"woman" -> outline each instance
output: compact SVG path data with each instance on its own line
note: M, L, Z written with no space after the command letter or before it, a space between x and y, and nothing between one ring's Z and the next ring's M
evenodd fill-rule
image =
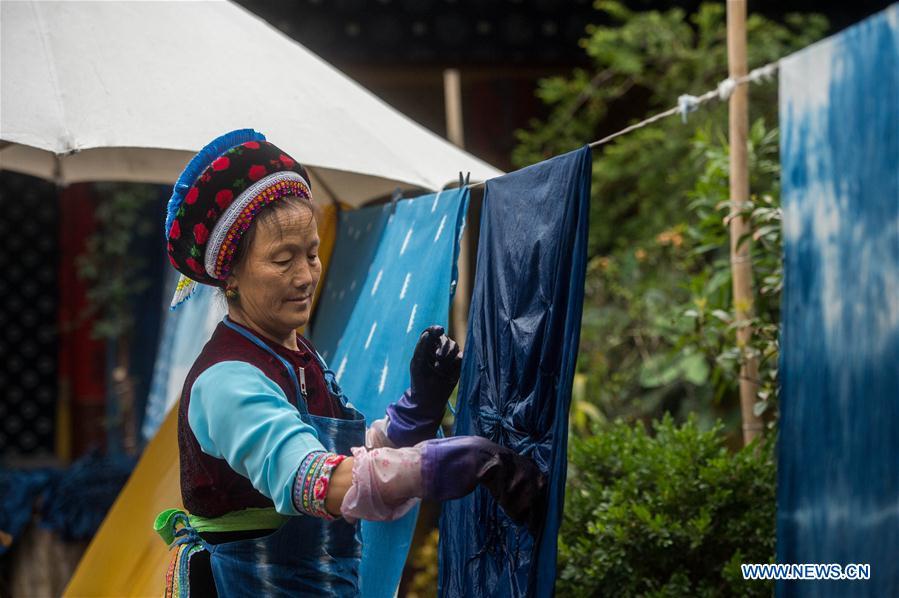
M253 130L238 130L217 138L194 157L175 185L165 226L171 264L183 274L172 306L187 298L197 282L223 288L228 310L186 377L179 407L179 441L182 500L189 514L172 510L161 514L155 527L178 548L168 574L166 595L357 595L360 548L357 519L388 520L402 516L420 499L447 500L463 496L482 483L512 518L533 528L541 512L544 478L533 462L480 437L434 438L460 371L461 354L457 345L436 326L423 331L410 362L411 387L367 430L363 416L346 401L333 375L309 342L294 331L308 322L314 293L321 275L315 214L307 172L301 165Z

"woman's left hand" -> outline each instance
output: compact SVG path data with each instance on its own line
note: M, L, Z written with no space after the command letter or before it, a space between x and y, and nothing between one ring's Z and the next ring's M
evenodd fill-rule
M410 372L413 386L424 391L432 390L437 391L438 386L442 390L449 388L448 396L457 384L460 376L462 356L461 349L453 339L445 335L443 326L435 325L424 330L419 339L410 362Z
M462 353L457 343L445 335L443 326L430 326L421 334L410 362L411 385L399 400L387 407L389 419L387 434L392 443L397 447L411 446L421 441L433 438L442 420L448 399L459 380L462 358Z

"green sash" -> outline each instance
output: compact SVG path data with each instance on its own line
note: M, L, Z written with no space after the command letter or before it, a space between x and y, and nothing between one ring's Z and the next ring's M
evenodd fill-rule
M169 546L175 541L176 525L180 520L183 526L183 516L187 518L191 527L198 532L230 532L255 530L278 529L288 520L289 516L279 514L272 508L252 508L231 512L219 517L207 518L189 514L182 510L173 508L161 512L154 521L154 529Z

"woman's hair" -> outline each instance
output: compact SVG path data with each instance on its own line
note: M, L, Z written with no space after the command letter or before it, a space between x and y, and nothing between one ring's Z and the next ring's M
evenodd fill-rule
M232 265L232 272L239 268L245 258L248 251L255 239L257 228L260 223L276 224L278 214L302 207L308 209L313 217L317 219L321 216L321 210L313 201L297 196L288 196L267 205L256 215L247 231L243 234L235 249Z

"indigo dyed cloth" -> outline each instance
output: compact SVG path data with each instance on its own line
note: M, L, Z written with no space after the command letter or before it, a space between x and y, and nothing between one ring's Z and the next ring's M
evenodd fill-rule
M365 281L372 268L375 255L382 238L384 228L391 213L391 204L339 212L337 236L330 263L335 268L330 268L322 281L323 287L310 329L309 337L314 343L317 350L328 363L334 355L345 331L350 317L362 292Z
M554 587L558 530L562 512L566 474L568 416L579 337L583 302L591 167L591 150L584 148L487 182L479 242L477 267L458 397L455 435L477 434L533 458L549 480L549 502L542 533L535 540L524 526L514 525L483 487L464 498L444 503L440 523L438 594L445 596L552 596Z
M341 214L337 241L311 336L314 343L336 374L339 383L351 403L364 414L368 424L384 416L388 404L398 399L410 383L409 362L420 334L429 324L447 325L452 293L455 287L455 266L468 195L467 190L453 190L397 202L395 206L385 205ZM391 598L395 595L410 546L418 512L417 508L395 522L362 522L363 552L360 577L362 597Z
M0 529L11 536L15 540L34 518L35 507L40 506L40 526L54 532L62 539L68 541L82 541L92 539L135 466L135 458L127 455L102 455L94 450L86 454L64 469L48 468L21 470L0 468ZM0 544L0 556L10 548Z
M782 303L781 382L777 514L777 562L784 563L870 564L870 581L781 581L777 586L778 596L899 596L899 356L899 98L899 4L783 60L780 72L780 105L785 275Z
M21 534L28 524L32 521L35 505L39 497L46 493L47 488L52 486L59 475L57 471L49 469L19 470L7 469L0 466L0 497L2 497L2 509L0 509L0 530L7 534L14 540ZM10 547L0 542L0 555L4 554Z

